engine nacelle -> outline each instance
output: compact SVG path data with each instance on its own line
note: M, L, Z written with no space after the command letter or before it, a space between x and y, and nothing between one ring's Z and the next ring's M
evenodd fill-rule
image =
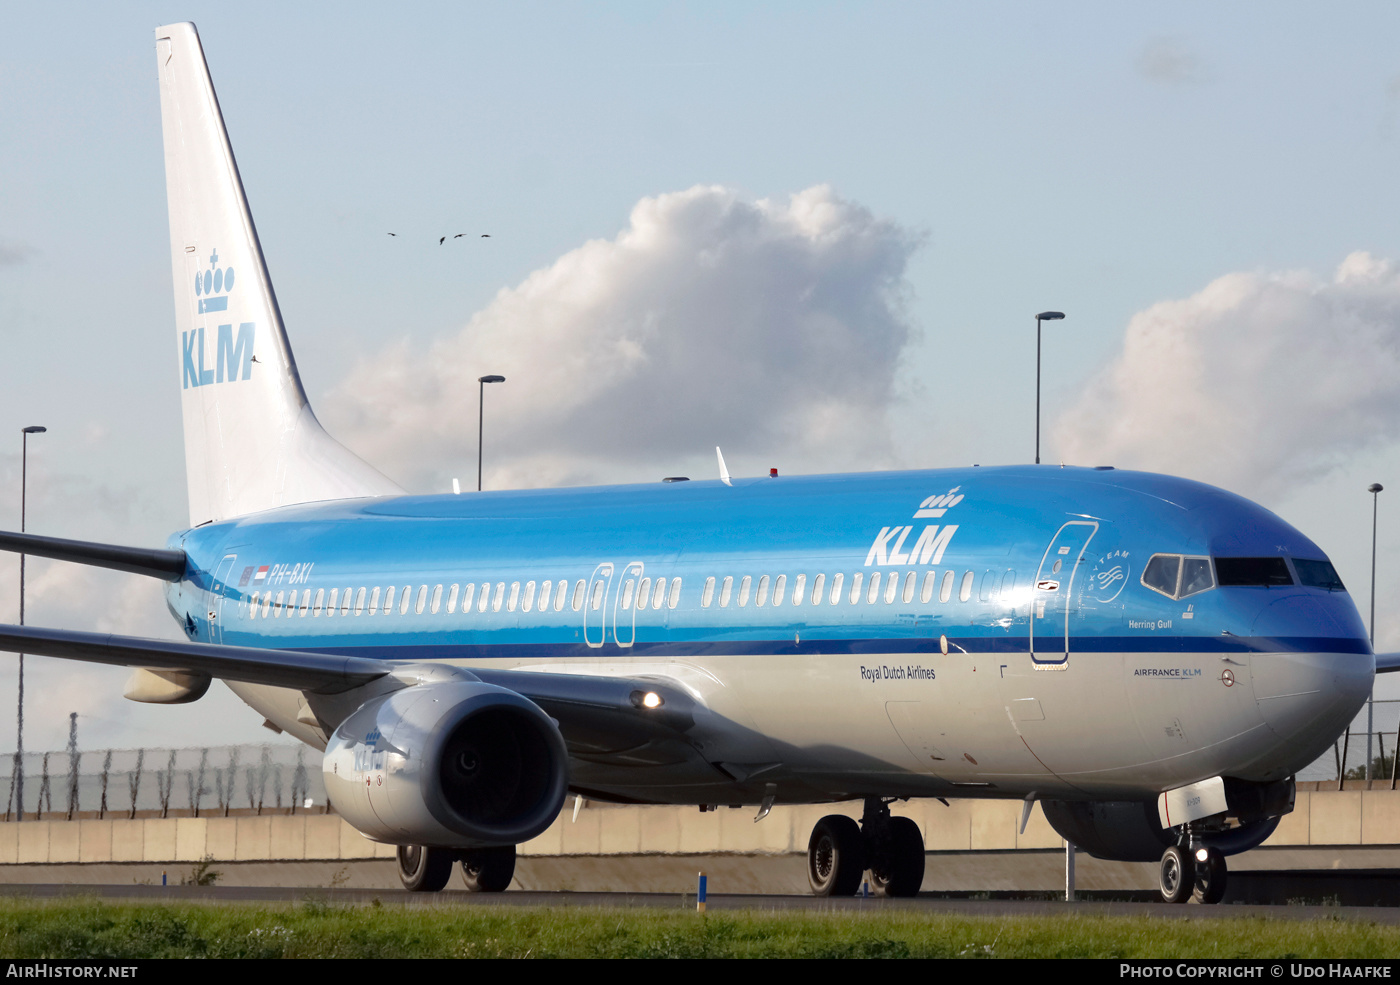
M371 839L388 843L443 847L469 847L517 844L541 834L557 817L567 792L567 749L554 721L535 704L514 691L474 681L451 681L406 687L372 700L350 715L330 737L322 764L329 801L348 822Z
M1177 842L1173 832L1162 827L1158 819L1155 801L1073 802L1042 800L1041 806L1046 818L1057 833L1095 858L1119 861L1149 862L1160 860L1166 847ZM1238 826L1219 830L1205 830L1196 834L1202 842L1216 848L1224 855L1234 855L1251 849L1263 843L1277 828L1280 817L1257 817Z

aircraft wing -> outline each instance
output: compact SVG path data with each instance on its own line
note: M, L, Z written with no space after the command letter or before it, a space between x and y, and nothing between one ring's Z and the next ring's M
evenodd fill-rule
M191 671L222 679L292 688L330 695L352 689L389 674L393 664L369 658L299 651L148 639L65 630L0 624L0 650L122 666Z
M65 630L0 624L0 650L113 665L193 672L220 679L276 686L328 695L348 691L395 672L398 664L373 658L328 653L149 639ZM484 682L512 690L532 700L558 721L572 752L606 758L633 753L642 761L650 760L658 746L668 746L694 725L696 701L675 682L660 679L603 677L539 672L469 668L469 672Z
M1400 672L1400 653L1393 652L1391 653L1375 653L1376 669L1376 673Z

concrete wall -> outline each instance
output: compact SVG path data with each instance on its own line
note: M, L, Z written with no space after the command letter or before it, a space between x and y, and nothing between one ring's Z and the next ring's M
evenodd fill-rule
M369 842L335 815L299 815L119 820L40 821L0 824L0 865L132 863L195 863L208 856L219 862L304 861L356 861L394 858L394 847ZM860 803L775 808L767 818L755 824L753 807L701 813L696 808L587 805L573 821L572 802L543 835L519 847L521 855L535 857L677 854L746 854L781 855L805 852L813 824L826 813L860 816ZM1266 847L1400 846L1400 790L1299 791L1295 812L1285 817ZM1019 831L1021 802L961 800L946 807L934 800L893 805L894 813L911 817L920 825L929 852L1045 850L1064 845L1036 808L1023 835Z

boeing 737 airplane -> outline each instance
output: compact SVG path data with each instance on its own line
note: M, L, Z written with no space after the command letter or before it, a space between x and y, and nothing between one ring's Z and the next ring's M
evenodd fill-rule
M499 892L512 880L516 847L554 822L568 793L621 803L755 806L864 800L862 818L830 814L814 825L808 852L813 893L854 894L866 874L885 895L912 896L923 883L926 850L917 824L890 811L907 798L1011 798L1040 806L1056 832L1101 859L1159 860L1164 899L1218 901L1225 890L1225 856L1260 845L1294 803L1294 775L1328 748L1368 696L1377 664L1357 610L1321 548L1265 508L1219 489L1178 478L1103 468L1032 466L701 481L430 496L408 495L322 430L303 391L195 27L182 23L156 31L176 312L172 356L181 388L190 520L159 550L5 533L4 549L159 577L187 641L156 641L33 627L0 626L0 649L133 667L126 697L155 704L197 701L218 677L272 726L320 750L331 805L367 838L397 846L401 880L410 890L441 890L458 861L469 889Z

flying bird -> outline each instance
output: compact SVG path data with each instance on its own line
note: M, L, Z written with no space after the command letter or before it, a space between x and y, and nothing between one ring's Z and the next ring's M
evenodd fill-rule
M445 242L446 236L444 236L440 238L439 245L443 245Z
M481 238L491 238L489 234L481 234Z
M386 234L392 237L396 237L397 233L390 232Z

